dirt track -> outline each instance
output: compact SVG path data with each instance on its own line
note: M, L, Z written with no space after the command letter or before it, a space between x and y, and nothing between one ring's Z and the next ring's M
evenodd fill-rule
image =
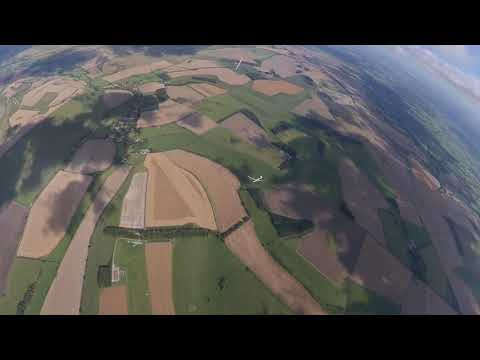
M173 301L172 268L172 244L169 242L158 242L156 243L148 243L145 247L146 266L150 293L150 298L152 306L152 315L175 315L175 310Z
M80 303L86 263L88 252L88 246L96 225L101 215L127 177L130 170L130 167L119 167L109 176L96 196L92 204L87 211L70 244L60 265L56 276L52 283L44 302L41 312L42 315L78 315L80 310Z
M291 275L279 265L274 260L260 243L256 235L252 221L248 221L239 228L227 236L225 240L226 246L270 289L274 295L278 296L281 301L290 307L292 311L298 314L327 314L295 278Z
M92 179L90 176L59 171L43 190L32 206L18 251L17 255L20 256L34 258L38 258L49 255L63 238L70 222Z

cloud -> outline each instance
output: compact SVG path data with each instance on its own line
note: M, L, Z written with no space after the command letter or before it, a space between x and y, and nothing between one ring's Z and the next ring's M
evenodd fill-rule
M450 64L444 60L438 55L429 49L419 46L399 46L395 49L397 53L405 56L407 54L424 64L428 69L436 73L444 78L460 89L479 99L480 99L480 79L472 75L467 74L459 68ZM455 46L443 46L448 48L448 50L443 49L442 51L447 51L452 54L457 52L457 57L461 57L465 55L460 55L464 50L456 49L451 49Z

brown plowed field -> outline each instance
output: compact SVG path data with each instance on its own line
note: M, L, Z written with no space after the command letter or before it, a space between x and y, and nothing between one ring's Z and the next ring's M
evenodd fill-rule
M187 103L192 104L196 102L200 101L205 97L188 86L184 86L167 86L166 89L168 96L172 99L180 103Z
M4 291L6 290L8 274L14 259L28 215L28 209L15 202L10 202L0 208L0 277L0 296L4 295Z
M456 313L448 304L427 286L417 279L412 277L410 284L402 302L402 315L455 315Z
M361 250L359 258L354 270L353 279L363 286L370 289L379 294L388 298L394 302L400 304L406 292L412 277L411 272L383 247L370 237L367 237Z
M215 220L213 210L206 192L196 178L192 176L165 155L168 153L156 153L154 154L148 154L145 160L145 166L148 171L148 176L146 210L146 221L145 225L148 227L182 225L190 223L194 223L202 227L210 229L216 229Z
M342 189L344 199L355 218L355 221L372 235L375 239L381 243L385 243L383 228L382 224L378 216L378 209L387 209L388 205L382 195L370 182L366 176L358 170L353 162L349 159L342 159L339 165L339 173L341 177Z
M300 93L303 89L303 88L288 82L281 80L254 80L252 86L253 90L264 94L268 96L273 96L281 93L289 95L294 95Z
M188 114L193 112L193 109L186 105L180 104L172 100L167 100L164 102L159 104L158 110L144 112L138 120L137 123L137 127L142 128L150 127L159 126L171 123L179 120Z
M184 76L197 76L208 75L217 76L221 81L231 85L243 85L249 82L251 80L245 75L239 74L230 69L226 68L207 68L203 69L179 71L169 73L169 76L173 78Z
M139 86L139 91L143 94L148 94L153 93L157 90L165 88L165 86L163 83L155 82L150 82L152 83L147 83Z
M145 225L146 190L147 188L147 173L138 173L133 175L129 188L123 200L121 217L120 218L120 227L144 229Z
M72 217L89 185L92 180L91 176L72 173L63 171L59 171L43 190L32 206L18 251L18 256L37 258L49 255L63 238Z
M106 170L111 166L114 158L116 149L114 144L112 141L104 139L97 139L93 140L90 140L84 143L75 154L71 162L65 169L66 171L85 174L89 174Z
M108 109L111 109L116 107L124 103L130 99L133 95L130 91L118 89L112 89L110 90L106 90L105 93L102 98L104 103Z
M103 79L109 82L113 83L132 76L137 75L147 74L156 70L161 70L173 65L166 61L162 60L157 62L149 64L136 66L114 73L114 74L103 77Z
M238 179L228 170L220 165L206 158L181 150L165 151L165 155L178 166L193 174L201 183L205 188L213 207L216 221L218 229L222 232L226 230L238 222L247 215L242 205L238 194L238 190L240 186Z
M78 315L80 310L80 305L82 288L88 251L88 246L96 225L101 215L127 177L131 167L123 166L115 169L102 186L100 190L97 194L92 204L87 211L71 242L59 267L55 278L47 294L41 310L41 315Z
M268 72L272 70L281 77L283 78L296 75L297 65L296 61L292 58L287 56L281 55L277 55L263 61L261 65L261 69Z
M227 92L225 89L206 83L197 83L199 84L194 84L188 85L193 89L201 94L206 97L215 96L221 95L226 93Z
M325 314L325 312L320 306L296 279L294 278L274 260L260 243L256 235L252 221L248 221L230 234L225 239L226 246L271 290L273 294L292 309L296 314Z
M127 289L125 285L112 287L103 288L100 295L99 308L99 315L128 315L128 304Z
M271 211L277 214L298 219L311 219L315 225L314 230L300 239L297 248L297 252L323 275L340 286L347 275L352 273L357 261L367 233L360 226L343 214L335 204L320 198L319 196L299 186L289 185L284 185L269 191L265 195L265 203Z
M265 131L246 116L242 113L237 113L222 121L221 126L230 130L236 135L245 141L256 146L260 148L266 148L271 146L270 142L267 137Z
M181 126L193 132L198 135L202 135L211 129L216 127L217 123L205 115L198 113L193 113L186 116L177 122L177 125Z
M158 242L156 243L148 243L145 247L146 266L148 279L148 284L150 292L150 298L152 306L152 315L175 315L175 310L173 300L172 271L172 244L169 242Z

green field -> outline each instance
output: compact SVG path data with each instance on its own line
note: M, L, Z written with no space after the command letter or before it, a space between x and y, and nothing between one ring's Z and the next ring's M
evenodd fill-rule
M346 312L347 314L378 315L398 315L401 311L401 307L365 288L348 279L346 279L345 287L347 294L347 300Z
M139 245L131 243L126 239L117 239L115 247L114 264L119 266L121 270L126 271L126 278L119 283L127 285L128 301L128 313L131 315L147 315L151 314L151 307L146 269L145 248L143 244Z
M177 314L291 314L290 310L272 295L268 289L229 251L221 240L213 235L204 237L195 237L178 239L174 240L173 261L173 285L174 301Z

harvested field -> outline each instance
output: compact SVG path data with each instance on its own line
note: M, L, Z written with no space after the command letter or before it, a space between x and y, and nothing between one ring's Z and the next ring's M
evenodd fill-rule
M146 264L148 279L148 284L150 292L150 299L152 307L152 315L175 315L175 310L173 300L172 271L172 246L171 242L158 242L156 243L150 243L146 244L145 249Z
M89 174L106 170L111 166L114 158L116 149L114 144L111 140L103 139L95 139L93 140L89 140L82 145L79 150L77 150L69 165L65 169L65 171L84 174Z
M217 123L205 115L198 113L193 113L186 116L177 122L177 125L181 126L189 130L198 135L202 135L211 129L216 127Z
M49 107L53 107L61 104L75 95L82 93L85 88L85 84L80 81L62 77L54 77L54 78L45 82L39 86L34 88L24 95L21 106L33 107L48 93L57 93L57 97L49 104Z
M354 270L353 279L361 285L372 290L377 293L388 298L394 302L400 304L403 297L406 293L408 287L412 276L411 272L405 267L381 245L370 237L367 237L361 250L359 258Z
M266 46L257 46L257 48L262 49L276 53L282 55L288 55L289 51L288 50L276 47Z
M245 217L247 214L241 203L238 192L240 185L239 181L230 171L218 164L206 158L181 150L165 151L165 155L178 166L193 174L201 183L205 188L214 209L216 223L218 228L221 232L225 231Z
M236 135L245 141L256 146L260 148L266 148L271 147L270 142L266 135L265 131L246 116L242 113L237 113L224 120L221 124L221 126L230 130Z
M128 315L127 287L124 285L120 286L103 288L100 295L99 308L99 315Z
M151 82L139 86L139 91L143 94L149 94L153 93L158 90L161 89L165 88L165 86L163 83L157 82Z
M289 95L294 95L299 93L304 90L298 86L282 80L255 80L252 85L252 89L256 91L264 94L268 96L273 96L281 93Z
M248 63L253 65L257 65L255 61L256 57L255 54L247 49L241 48L219 48L221 49L206 50L199 52L199 55L222 59L225 59L238 61L242 59L244 63Z
M220 66L217 62L211 60L201 59L189 59L175 66L175 70L173 70L174 67L166 69L167 74L168 73L172 71L172 70L175 71L179 69L182 70L192 70L204 68L215 68Z
M167 86L166 89L168 97L180 103L187 103L192 104L201 100L205 97L199 93L188 86Z
M448 304L427 286L417 279L412 277L410 284L402 302L402 314L407 315L455 315L456 313Z
M196 84L193 84L189 85L190 87L199 93L206 97L215 96L221 95L226 93L227 92L225 89L206 83L200 83Z
M18 245L28 216L28 209L15 202L10 202L0 208L0 229L2 234L0 241L0 296L4 295L6 290L8 274L16 254Z
M9 119L10 126L14 127L15 126L23 126L31 124L35 124L39 122L44 116L43 115L39 116L39 111L31 110L20 109L13 113Z
M137 127L142 128L150 127L159 126L171 123L179 120L188 114L192 113L193 109L186 105L180 104L172 100L167 100L164 102L159 104L158 110L143 112L137 122Z
M146 200L147 178L147 173L137 173L133 175L129 188L123 200L121 217L119 226L129 228L143 229L145 226L145 212Z
M110 89L105 91L105 93L102 98L104 103L108 109L111 109L116 107L124 103L130 99L133 95L130 91L118 89Z
M251 80L245 75L239 74L230 69L226 68L207 68L203 69L179 71L169 73L169 76L173 78L184 76L197 76L208 75L217 76L221 81L231 85L243 85L249 82Z
M213 210L206 192L196 178L177 165L164 153L147 154L145 161L145 166L148 171L148 176L146 210L146 218L145 223L146 227L183 225L190 223L194 223L201 227L207 228L212 230L216 229L214 214Z
M41 311L41 315L78 315L80 310L80 304L82 288L88 251L88 246L97 222L105 208L114 196L127 177L130 170L129 167L122 166L114 170L102 186L91 205L87 211L70 244L61 263L43 304Z
M305 116L309 115L309 113L313 111L327 120L334 122L334 116L330 113L329 109L321 99L315 96L314 98L306 100L293 109L294 112L300 115Z
M17 80L16 81L10 84L3 90L2 95L6 97L6 98L10 98L16 95L18 91L24 87L31 79L32 78L25 78Z
M156 70L164 69L173 65L166 61L163 60L149 64L136 66L114 73L114 74L103 77L103 79L109 82L113 83L132 76L137 75L147 74Z
M343 159L339 165L339 173L341 177L342 189L344 199L355 218L355 221L372 235L374 239L383 244L385 244L384 234L382 224L378 216L377 209L386 209L389 207L386 201L382 195L370 182L366 176L358 170L353 162L349 159Z
M61 171L59 171L43 190L33 205L30 211L22 240L19 247L17 255L25 257L38 258L49 255L63 238L72 217L89 185L92 180L91 176Z
M281 77L283 78L296 75L297 65L296 61L293 58L282 55L277 55L263 61L261 65L260 70L268 72L273 71Z
M280 298L282 302L289 306L291 310L298 314L325 314L325 312L320 306L295 278L294 278L273 259L261 244L256 235L252 221L248 221L230 234L225 239L225 243L228 248L271 290L273 294Z

